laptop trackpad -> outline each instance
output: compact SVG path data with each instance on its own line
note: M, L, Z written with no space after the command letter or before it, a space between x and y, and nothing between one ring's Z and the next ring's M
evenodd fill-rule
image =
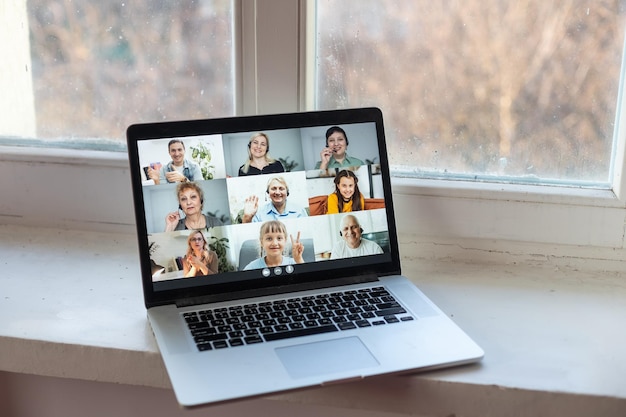
M380 364L378 362L357 336L332 340L309 343L279 348L275 350L290 376L295 379L372 367Z

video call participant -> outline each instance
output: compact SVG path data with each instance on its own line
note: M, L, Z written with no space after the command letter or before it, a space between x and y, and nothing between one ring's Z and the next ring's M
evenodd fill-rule
M363 210L365 206L364 198L358 187L358 179L354 172L347 170L342 170L334 177L335 191L328 196L327 203L327 214L331 214L358 211Z
M192 277L216 274L218 271L218 264L219 262L217 254L213 251L209 249L207 241L201 231L197 230L190 234L187 240L187 251L183 260L183 265L184 277Z
M282 222L275 220L271 220L262 224L260 228L260 234L261 256L244 267L244 270L259 269L278 266L299 264L304 263L303 256L304 246L300 241L300 231L295 239L290 235L292 246L292 257L284 255L285 249L287 242L287 232L286 227Z
M258 204L259 198L255 195L246 198L244 205L244 209L242 219L242 223L258 222L290 218L306 217L307 213L305 209L292 203L288 203L289 187L283 176L274 176L268 182L266 192L270 196L270 201L259 208Z
M185 159L185 146L181 139L172 139L168 144L168 152L172 160L161 168L160 172L150 167L147 169L147 176L154 181L155 184L196 181L203 180L202 172L199 165L192 161Z
M273 158L269 155L269 138L265 133L259 132L252 136L248 144L248 159L245 164L240 167L238 175L239 176L280 173L285 172L285 169L280 161Z
M363 230L359 223L358 219L353 215L347 215L341 220L340 233L342 239L335 244L332 250L330 259L350 258L350 257L380 254L384 253L382 248L375 242L362 238Z
M349 142L345 132L340 126L333 126L326 131L326 146L320 153L321 160L316 163L315 169L321 169L338 168L364 165L363 161L357 158L348 156L347 151Z
M179 184L176 188L176 192L179 204L178 210L167 214L165 221L166 223L165 232L172 232L170 231L193 229L193 230L204 229L223 225L223 222L215 217L202 213L204 198L203 190L195 183L189 182ZM185 217L181 217L179 210L185 213Z

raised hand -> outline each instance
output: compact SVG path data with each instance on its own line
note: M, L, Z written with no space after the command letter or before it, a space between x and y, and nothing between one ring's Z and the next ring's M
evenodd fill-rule
M294 240L293 236L291 234L290 237L292 245L292 257L294 258L295 262L299 264L304 263L303 257L304 247L303 243L300 242L300 231L298 231L296 239Z
M328 147L324 147L326 148L323 148L320 154L321 161L320 165L320 169L327 169L328 165L328 164L333 153L332 149Z
M174 231L177 225L181 218L178 209L177 211L171 212L167 214L165 221L166 223L165 232L169 232Z
M252 220L258 209L258 203L259 199L256 195L252 195L245 199L242 220L243 223L250 223Z

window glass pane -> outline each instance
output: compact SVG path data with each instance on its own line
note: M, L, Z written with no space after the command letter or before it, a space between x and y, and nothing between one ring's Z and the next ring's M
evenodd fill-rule
M234 114L233 35L233 4L227 0L203 0L176 2L165 0L135 0L131 1L95 0L28 0L28 6L34 95L38 138L99 138L124 140L126 127L131 123L182 118L199 118Z
M553 2L541 0L503 1L499 0L429 1L324 0L317 3L316 107L325 108L374 105L382 108L386 116L386 131L389 142L390 160L397 172L408 174L530 182L560 182L608 185L624 32L625 2L568 0Z

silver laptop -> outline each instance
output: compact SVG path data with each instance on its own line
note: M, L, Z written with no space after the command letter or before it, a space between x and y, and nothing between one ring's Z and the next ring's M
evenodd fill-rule
M130 125L127 135L146 311L177 398L181 406L190 407L345 381L352 381L375 375L430 369L469 363L482 359L484 352L401 273L382 114L378 108L355 109Z

